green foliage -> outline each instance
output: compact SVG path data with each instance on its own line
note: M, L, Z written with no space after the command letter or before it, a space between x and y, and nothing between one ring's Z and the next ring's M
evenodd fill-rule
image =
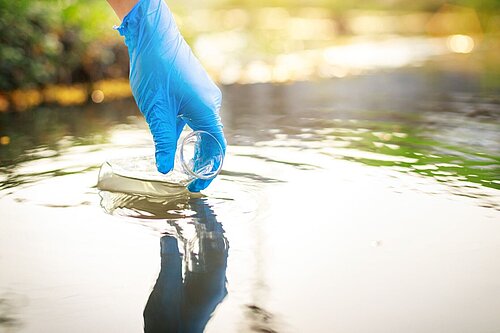
M0 8L1 14L0 19L0 46L0 73L0 90L7 90L26 86L43 84L54 80L56 74L55 61L62 49L57 36L53 32L57 24L58 18L51 13L46 11L37 4L29 5L27 1L0 1Z
M85 65L101 58L101 53L109 54L107 47L97 49L103 52L93 52L93 58L89 59L88 55L91 45L108 39L112 34L117 35L111 28L114 21L114 15L105 1L54 1L0 0L0 48L0 91L11 90L21 88L39 87L51 83L71 83L78 80L84 81L90 77L89 73L85 73Z
M87 82L108 77L127 76L127 57L120 36L110 28L119 22L106 0L0 0L0 91L8 91L20 88L38 88L48 84L61 83ZM307 2L307 6L319 6L340 13L357 9L366 9L406 11L417 10L435 11L445 4L445 0L426 0L416 1L394 0L312 0ZM192 9L204 8L209 10L230 7L252 8L280 6L290 9L304 7L305 2L297 0L208 0L198 3L173 0L166 2L182 17L189 16ZM494 16L500 9L500 0L451 0L446 3L475 8L480 16L485 32L498 31L498 16ZM182 29L187 39L193 41L196 37L196 32L185 25Z
M416 1L400 0L310 0L306 2L299 0L209 0L213 7L217 5L221 6L242 7L254 8L259 7L276 7L274 6L293 8L307 6L318 6L341 11L346 10L358 9L367 10L371 9L386 10L400 10L398 11L417 10L432 11L437 9L446 4L466 6L482 11L496 10L500 9L500 1L496 0L420 0Z

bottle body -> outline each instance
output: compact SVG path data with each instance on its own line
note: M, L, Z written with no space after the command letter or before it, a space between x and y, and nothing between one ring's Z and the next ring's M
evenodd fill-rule
M193 181L197 179L212 179L221 171L224 152L216 138L206 131L194 131L184 137L177 150L173 169L165 175L157 171L157 162L153 156L139 156L106 161L101 167L99 174L97 187L102 190L140 194L156 195L177 194L186 191L186 187Z

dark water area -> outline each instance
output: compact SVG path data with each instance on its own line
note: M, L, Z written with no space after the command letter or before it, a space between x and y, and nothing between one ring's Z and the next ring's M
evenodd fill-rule
M427 66L375 71L343 78L283 84L224 85L224 104L221 112L229 145L223 171L203 195L182 194L167 198L97 190L95 186L100 165L110 158L133 156L152 151L152 141L145 123L132 100L70 108L45 107L17 114L0 114L0 136L9 138L8 144L0 146L0 332L141 332L308 332L424 332L494 332L500 328L500 266L496 257L500 248L500 86L485 85L483 72L449 69L446 62L429 62Z

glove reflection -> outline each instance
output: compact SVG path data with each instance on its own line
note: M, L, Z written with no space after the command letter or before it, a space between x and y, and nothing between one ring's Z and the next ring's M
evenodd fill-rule
M144 310L144 329L146 333L159 332L202 332L215 309L227 294L225 273L227 264L228 246L222 226L217 220L212 208L202 199L190 199L189 204L190 208L195 211L194 224L196 232L196 236L188 241L180 235L166 235L161 238L161 270L155 285ZM186 254L183 261L178 245L183 245ZM184 265L185 271L184 280L182 274Z

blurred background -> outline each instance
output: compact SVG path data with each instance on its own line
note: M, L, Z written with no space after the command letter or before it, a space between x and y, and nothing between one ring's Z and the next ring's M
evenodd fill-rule
M112 27L120 23L105 0L0 0L0 331L46 332L95 331L140 332L143 326L143 311L160 265L160 236L168 232L184 244L185 258L220 258L218 279L204 278L218 288L193 288L196 299L209 299L206 294L218 289L225 299L213 298L205 313L221 302L206 328L208 332L443 332L499 332L500 323L500 268L498 257L500 226L500 0L265 0L167 0L181 31L224 95L221 112L228 148L223 170L201 199L153 197L98 191L96 183L100 166L107 160L154 153L150 132L132 97L128 81L128 55L121 36ZM231 244L229 252L196 252L206 238L200 231L220 230L218 239Z
M500 85L500 2L496 0L459 0L446 2L439 0L357 0L269 1L235 0L187 1L168 1L183 35L216 81L221 84L300 81L357 75L371 71L409 66L421 66L424 62L437 59L444 60L448 67L480 73L481 85L494 89ZM22 111L40 105L75 105L87 103L102 103L129 97L131 93L128 84L128 56L121 37L111 27L120 23L105 0L30 0L0 1L0 111Z
M335 145L364 152L411 157L425 163L439 163L433 156L463 166L468 162L474 169L440 166L436 172L448 173L488 187L498 188L498 159L500 92L500 3L496 0L458 0L445 2L440 0L350 0L274 1L230 0L190 1L170 0L169 4L182 33L211 76L222 88L224 96L222 115L228 142L233 145L251 145L269 139L277 143L282 135L303 141L308 129L335 130ZM62 153L61 147L109 143L114 126L125 124L145 125L132 97L128 81L128 54L122 38L112 27L121 23L105 0L0 0L0 169L10 173L19 162L37 158L33 151L46 150ZM353 156L344 149L340 156L372 165L387 165L380 158ZM405 166L414 172L434 177L451 177L417 169L411 163ZM323 141L330 137L322 132L307 140ZM390 126L406 137L391 135ZM401 167L401 161L388 163Z

